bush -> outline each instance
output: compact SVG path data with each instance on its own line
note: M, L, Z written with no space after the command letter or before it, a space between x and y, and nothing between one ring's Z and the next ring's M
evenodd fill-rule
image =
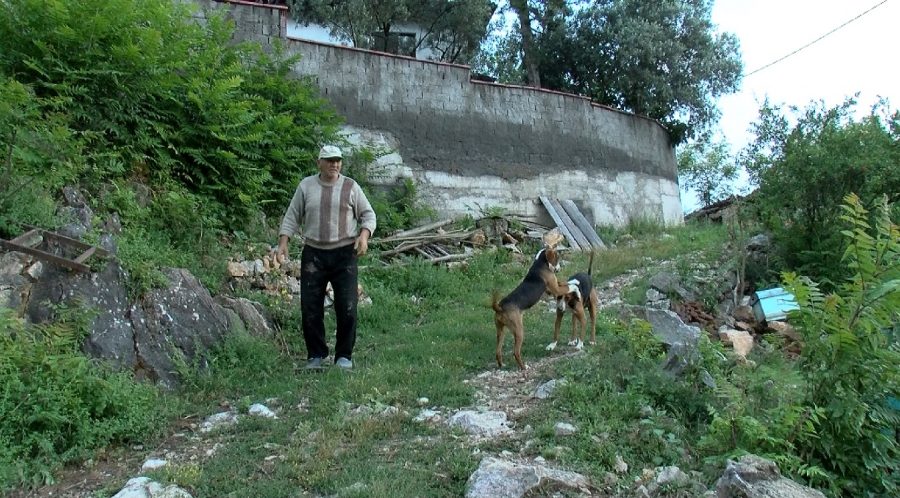
M763 221L772 232L782 260L790 267L803 274L814 276L827 287L847 276L841 263L844 241L839 234L839 222L834 216L846 195L854 191L866 205L887 194L895 202L900 196L900 113L888 111L886 103L875 104L868 115L855 119L855 101L849 100L840 106L826 108L822 105L811 105L798 115L796 124L791 128L779 108L767 104L761 109L759 122L755 125L756 141L741 153L741 161L759 187L755 203Z
M128 373L111 373L78 352L83 328L90 317L70 310L59 310L63 319L55 325L31 326L14 317L11 310L0 307L0 444L0 491L17 485L36 486L52 482L51 472L62 464L89 456L92 451L113 442L143 441L156 435L163 417L157 391L152 386L136 384Z
M73 2L63 0L0 2L0 74L13 75L16 80L33 88L41 115L56 112L66 116L71 133L85 138L85 162L92 166L79 177L86 184L136 175L164 185L171 179L226 206L228 215L239 220L262 205L282 207L293 192L300 164L309 163L320 142L334 134L338 118L306 81L286 77L295 59L285 56L279 49L268 55L257 45L232 43L233 27L220 16L211 13L203 24L193 20L190 3L170 0L86 0Z
M892 431L900 425L900 413L888 406L888 398L897 397L900 390L900 350L889 342L888 331L896 327L900 320L900 229L890 218L891 209L883 196L872 217L855 194L845 197L842 219L850 228L841 232L848 242L842 260L852 276L838 286L834 293L826 294L810 279L790 274L785 276L786 287L796 296L800 310L789 317L803 335L804 347L801 358L801 372L810 388L804 402L808 411L819 415L811 419L816 433L798 441L798 450L806 462L828 470L829 475L814 484L829 487L837 496L895 496L900 490L900 449Z

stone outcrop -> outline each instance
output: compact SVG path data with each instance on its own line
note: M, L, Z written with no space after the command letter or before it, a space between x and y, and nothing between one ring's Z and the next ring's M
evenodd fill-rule
M184 269L163 269L169 284L164 288L151 290L137 300L129 295L127 272L114 260L107 261L101 270L87 274L75 272L38 261L27 255L14 252L0 253L0 306L9 308L32 323L42 323L57 319L61 308L85 310L89 317L88 334L82 345L83 351L92 357L105 360L118 369L134 372L137 378L158 382L166 387L175 387L178 382L176 366L179 361L202 365L205 351L233 332L244 329L257 336L270 337L273 332L259 305L245 299L213 298L194 276Z
M530 464L518 463L492 457L485 457L481 462L478 468L469 478L466 489L465 498L516 498L523 497L531 490L540 486L542 491L552 488L558 488L586 492L590 485L589 480L581 474L549 468L539 464Z
M814 489L804 486L782 476L776 464L769 460L753 455L746 455L741 457L736 461L728 461L725 472L718 480L716 484L716 498L824 498L824 494Z

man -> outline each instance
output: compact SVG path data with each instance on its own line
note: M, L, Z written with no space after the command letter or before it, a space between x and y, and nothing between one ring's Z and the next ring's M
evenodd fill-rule
M301 180L281 223L275 256L281 260L288 258L288 240L302 227L305 241L301 256L301 297L302 329L307 351L307 369L321 369L329 353L324 331L324 302L327 283L331 283L334 293L334 307L337 325L334 365L346 369L352 369L352 354L356 338L358 293L358 274L357 257L367 253L368 241L376 227L376 217L371 205L360 187L355 181L341 174L342 153L339 147L327 145L320 150L318 162L319 173Z

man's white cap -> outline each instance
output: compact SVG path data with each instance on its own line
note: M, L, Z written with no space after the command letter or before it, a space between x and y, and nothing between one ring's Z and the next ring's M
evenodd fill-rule
M342 152L340 148L336 146L330 145L326 145L321 148L318 158L321 159L338 158L342 158Z

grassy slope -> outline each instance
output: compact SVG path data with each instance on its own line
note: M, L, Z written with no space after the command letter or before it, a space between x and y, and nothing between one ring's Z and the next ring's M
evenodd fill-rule
M466 269L454 270L418 264L362 272L363 283L375 304L361 309L354 373L332 370L320 375L295 370L304 354L296 327L281 332L294 353L284 356L275 345L237 338L219 353L209 374L195 377L182 397L187 412L202 417L219 410L223 400L238 407L276 397L280 418L276 421L249 419L217 436L228 443L205 463L177 464L156 476L185 485L197 496L289 496L302 489L331 495L356 483L365 483L365 489L345 493L362 496L461 496L465 482L481 458L451 435L453 431L410 421L418 410L417 399L424 396L447 412L473 405L473 388L465 380L493 368L494 329L487 300L493 288L508 292L522 276L528 264L503 251L477 255ZM549 429L560 418L590 429L574 440L575 451L556 464L583 472L601 481L617 446L628 447L646 442L610 441L610 447L599 451L592 437L609 437L610 425L631 423L631 406L617 416L615 406L598 409L585 395L596 396L576 389L563 392L564 399L526 416L517 426L534 425L539 443L528 453L549 455L554 445ZM631 248L604 252L594 262L598 282L632 268L647 267L647 257L657 260L722 245L722 230L685 228L673 231L674 238L650 235ZM553 315L537 307L526 315L525 358L535 360L551 355L542 349L552 330ZM600 343L579 366L562 363L558 370L573 379L588 365L598 365L617 355L616 338L605 319L599 329ZM348 418L348 412L359 405L393 405L412 414L408 416ZM675 450L649 450L639 458L669 464ZM585 267L586 257L577 255L563 273L572 273ZM485 451L506 450L507 442L483 443ZM596 415L609 418L598 426ZM265 462L272 454L282 457Z

